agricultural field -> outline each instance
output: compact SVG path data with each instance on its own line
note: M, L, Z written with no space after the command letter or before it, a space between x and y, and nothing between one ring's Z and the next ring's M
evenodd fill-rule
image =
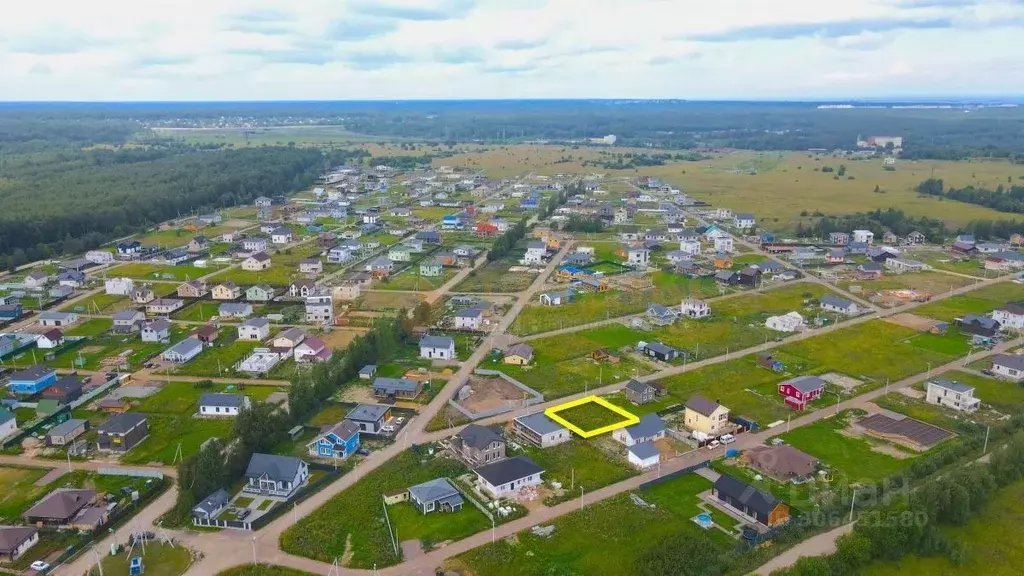
M720 530L703 530L689 520L699 512L697 494L712 488L709 481L694 474L687 474L637 492L646 501L653 503L654 507L638 507L626 493L590 505L550 522L557 528L551 538L543 539L526 530L509 538L471 550L446 562L443 568L490 576L548 576L552 574L585 574L589 576L617 576L634 573L645 554L671 536L699 539L701 543L724 554L735 546L735 541Z
M78 312L92 314L111 314L131 306L131 300L126 296L100 293L76 302L62 306L58 311L65 312Z
M999 282L973 291L919 307L913 312L917 315L945 321L949 321L967 314L985 314L1005 303L1024 299L1024 288L1011 282Z
M280 540L282 549L289 553L316 559L325 562L331 562L336 558L342 559L346 567L365 569L390 566L399 563L401 558L395 553L384 517L382 494L441 477L455 478L467 471L461 463L440 457L430 458L408 450L369 473L343 492L334 497L284 532ZM460 534L447 532L438 535L455 540L469 535L473 532ZM440 542L427 530L416 535L419 539ZM480 531L486 526L466 523L464 528ZM469 503L464 507L477 511ZM399 533L399 539L410 536ZM421 457L427 458L422 464ZM481 513L480 518L486 520Z
M109 276L121 276L139 280L163 280L184 282L190 280L194 280L217 272L223 265L209 261L206 266L201 268L194 265L180 265L176 266L145 263L129 263L120 265L109 271ZM162 287L154 287L154 291L158 293L169 293L174 291L175 287L167 285Z

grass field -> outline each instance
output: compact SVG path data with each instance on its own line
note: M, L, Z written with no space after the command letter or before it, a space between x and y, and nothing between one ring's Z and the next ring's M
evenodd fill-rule
M47 474L49 470L41 468L32 468L10 467L5 466L0 468L0 519L9 522L16 522L20 519L20 515L37 499L46 494L39 488L33 486L35 482Z
M956 296L922 306L915 310L914 314L940 320L949 321L967 314L984 314L1008 302L1024 299L1024 290L1020 285L1009 282L1001 282L978 289L962 295Z
M930 293L936 296L972 283L972 279L933 271L924 271L926 272L886 275L879 279L864 281L853 280L840 282L839 286L847 290L852 286L860 286L863 291L874 291L879 292L884 290L911 289Z
M986 274L981 260L953 258L946 252L938 250L913 251L911 257L932 266L937 269L978 277L984 277Z
M262 271L252 271L244 270L239 267L232 268L218 273L209 279L211 286L226 281L232 281L242 286L249 286L259 284L266 284L277 287L285 287L297 280L308 276L299 272L297 265L292 266L280 263L275 260L271 267Z
M455 292L505 293L518 292L529 287L536 278L536 274L520 272L510 274L509 267L518 266L518 259L522 257L522 253L499 260L489 262L470 273L467 277L454 287Z
M238 566L218 573L216 576L316 576L315 574L286 567L277 565L263 564L254 565L249 563L248 565Z
M100 293L71 304L64 305L59 310L63 312L68 312L75 311L92 314L111 314L126 308L131 305L130 299L126 296Z
M133 556L137 555L142 557L146 576L178 576L185 573L192 562L192 554L189 549L181 545L173 546L157 541L146 545L144 552L141 548L137 548L132 552ZM115 556L105 555L101 563L103 576L129 576L129 561L127 550L122 554ZM89 576L98 576L101 572L94 568L89 572Z
M280 538L281 548L290 553L330 562L337 558L346 558L346 567L359 568L385 567L397 564L400 560L393 550L384 515L382 496L386 492L403 488L440 477L454 477L466 472L464 466L457 462L438 457L425 457L425 462L421 463L421 457L411 451L405 451L373 471L285 531ZM407 535L399 534L399 539L404 539ZM449 537L456 537L455 533L445 535Z
M182 457L186 458L199 451L201 444L213 437L224 439L230 435L234 423L232 419L198 419L189 414L147 414L149 434L145 440L126 453L122 458L123 463L146 464L155 462L169 465L174 462L178 447L181 446Z
M65 335L72 336L98 336L106 333L112 326L113 320L106 318L94 318L73 325L72 327L64 331Z
M655 504L655 508L640 508L625 493L590 505L553 521L556 530L550 538L542 539L527 531L464 553L447 562L443 567L468 570L472 573L489 576L548 576L555 575L618 576L635 573L643 555L667 537L679 534L696 538L707 537L707 543L724 553L735 545L734 541L719 530L704 531L689 520L699 512L697 494L712 487L710 482L696 475L687 474L639 492L642 498Z
M191 304L182 309L172 313L171 317L175 319L191 321L207 321L218 314L221 302L211 301L200 301Z
M386 281L380 283L375 285L375 289L382 290L408 290L431 291L441 287L449 280L457 274L458 270L451 268L444 269L442 275L434 277L419 275L419 264L414 264L413 266L396 275L388 277Z
M584 431L588 431L621 422L626 418L596 403L588 403L559 411L558 415Z
M209 261L206 267L197 267L193 265L161 265L145 263L130 263L121 265L109 271L109 276L121 276L136 279L163 280L180 281L193 280L214 273L223 266ZM159 293L172 292L174 287L168 286L154 287L154 291Z
M163 351L169 345L158 342L143 342L137 334L129 335L116 335L104 333L112 321L108 319L93 319L72 329L71 335L99 334L91 337L82 344L75 346L65 346L55 350L56 354L53 360L47 361L48 365L59 368L72 368L77 367L89 370L114 369L122 362L126 363L128 369L136 369L147 360ZM174 327L171 333L171 341L176 342L182 338L181 328ZM18 362L26 362L30 359L25 357Z
M401 541L416 540L434 545L447 541L460 539L490 527L490 521L474 506L467 502L458 512L445 512L441 511L423 515L411 502L403 502L388 507L389 518Z
M578 490L581 485L589 492L626 479L638 473L622 456L612 455L595 446L594 441L574 438L569 442L542 449L531 445L522 447L521 453L534 461L544 469L544 481L549 483L557 481L563 485L565 492L562 496L551 496L544 502L548 505L578 497ZM512 451L508 455L516 455L520 452Z
M233 368L235 364L246 358L254 348L258 347L263 343L255 341L237 340L233 342L207 348L191 361L185 364L176 366L170 369L173 373L192 376L198 376L215 377L233 373Z
M411 309L423 298L421 294L401 293L393 293L377 291L372 292L364 291L361 296L356 302L355 307L360 310L374 310L379 311L403 309Z

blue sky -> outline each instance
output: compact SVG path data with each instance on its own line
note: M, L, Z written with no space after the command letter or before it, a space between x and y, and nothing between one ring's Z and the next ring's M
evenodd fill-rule
M1024 0L717 0L713 2L686 0L302 0L287 2L274 0L37 0L6 5L0 28L0 100L167 100L541 98L834 99L868 97L1004 94L1024 95Z

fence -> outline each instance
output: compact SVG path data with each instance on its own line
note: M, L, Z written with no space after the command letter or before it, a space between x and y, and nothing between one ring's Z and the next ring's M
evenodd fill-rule
M342 472L335 470L333 466L324 464L315 463L311 463L307 466L312 470L318 470L326 472L324 476L316 481L308 484L294 495L289 502L294 505L302 502L341 476ZM268 512L251 523L251 530L258 531L274 520L287 512L289 508L288 506L278 506L273 508Z
M15 434L4 439L1 446L4 450L13 445L19 444L22 440L38 431L49 424L56 424L64 421L70 418L70 410L68 406L62 406L58 411L44 418L29 423L26 428L19 429Z
M680 476L708 466L711 460L705 460L690 466L668 474L663 475L660 477L642 484L639 487L640 490L646 489L657 485Z
M473 373L483 376L499 377L530 396L522 401L516 400L514 405L507 404L481 412L472 412L462 406L451 397L447 403L471 420L476 420L504 413L516 409L530 406L544 402L544 395L500 371L481 369L476 369ZM468 386L467 382L462 386Z
M253 530L251 523L240 521L233 521L213 519L194 517L192 519L193 525L198 526L237 529L249 531Z
M102 475L124 476L148 478L163 479L164 475L162 471L158 470L131 468L99 468L98 473Z

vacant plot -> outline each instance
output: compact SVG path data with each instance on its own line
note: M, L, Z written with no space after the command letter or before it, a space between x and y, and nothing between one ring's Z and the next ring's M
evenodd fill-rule
M35 499L45 494L33 485L48 473L48 469L39 468L5 467L0 467L0 518L7 522L16 522L20 520L20 515L33 503Z
M1001 282L971 291L966 294L956 296L922 306L915 310L915 314L944 321L950 321L968 314L984 314L1006 303L1024 298L1024 291L1021 286L1010 282Z
M360 299L356 301L356 308L360 310L377 310L381 311L386 310L410 309L423 299L423 295L408 293L400 293L381 291L364 291Z
M972 283L973 279L932 271L886 275L876 280L870 280L864 281L854 280L840 281L839 286L848 290L852 286L859 286L865 298L878 295L879 299L887 300L894 304L898 301L884 292L898 290L912 290L937 296Z
M137 335L117 335L101 333L100 335L91 337L81 346L65 346L57 350L54 359L46 361L48 365L59 368L79 368L87 370L128 369L136 369L149 359L163 351L169 345L158 342L142 342ZM87 332L99 332L99 324L89 324L94 321L110 323L110 319L96 319L79 326ZM171 341L174 342L181 339L182 333L180 329L174 328L171 333Z
M916 251L911 257L927 264L937 269L949 271L976 277L983 277L986 273L983 264L980 260L964 258L954 257L943 251Z
M417 264L393 276L388 277L383 281L374 287L379 290L406 290L431 291L439 288L458 273L458 269L450 268L443 269L443 274L439 276L422 276L419 272L419 265Z
M89 297L74 303L62 306L59 310L63 312L69 312L73 311L90 314L111 314L127 307L131 305L130 299L126 296L100 293Z
M927 318L911 313L899 313L884 319L885 321L919 331L926 331L930 330L940 322L933 319Z
M621 415L616 413L601 405L592 402L559 411L557 414L583 431L589 431L622 422L625 418Z
M297 265L291 266L276 262L271 267L262 271L249 271L236 267L218 273L209 279L211 285L222 282L231 281L243 286L247 286L259 284L266 284L277 287L287 287L294 281L308 276L299 272Z
M109 276L122 276L135 279L182 281L194 280L213 273L220 269L222 265L210 262L207 266L202 268L192 265L161 265L145 263L130 263L121 265L109 271ZM154 291L158 293L169 293L174 291L172 285L161 288L154 287Z
M253 349L262 345L261 342L253 341L237 340L233 342L215 345L206 349L190 362L170 368L169 372L182 375L216 377L234 373L235 365L243 360L252 353Z
M403 502L388 507L388 516L399 539L403 542L410 540L417 540L432 546L448 541L460 539L490 527L490 522L482 512L467 501L458 512L446 512L440 511L425 515L410 502Z
M558 482L562 484L561 494L556 493L544 502L548 505L578 497L579 487L583 486L587 493L626 479L636 474L637 470L630 465L623 456L612 454L597 447L594 440L575 438L569 442L543 449L530 445L523 446L521 452L539 465L545 470L544 479L547 483Z
M159 541L145 545L144 551L137 548L131 555L142 556L146 576L178 576L185 573L192 562L192 552L182 545L172 546ZM103 576L129 576L129 560L127 550L122 554L115 556L105 556L101 563ZM94 576L100 573L94 569L87 576Z
M158 463L169 465L175 462L177 453L180 446L182 458L186 458L199 451L200 446L209 439L214 437L223 439L229 436L234 424L233 418L212 419L204 419L196 418L190 413L174 415L151 414L147 416L149 431L148 437L122 457L122 462L139 464Z
M208 301L201 301L190 304L182 309L171 314L172 318L181 320L203 322L210 320L213 316L218 316L219 310L220 302Z
M490 262L471 272L468 276L454 287L454 291L459 292L484 293L514 293L524 290L530 286L536 278L537 274L525 271L510 272L510 268L520 266L517 261L523 254L520 254Z
M223 392L247 396L253 401L265 401L272 393L286 391L282 388L277 388L270 386L252 386L246 387L219 383L205 384L189 382L171 382L162 385L159 391L145 398L135 407L134 411L150 414L197 414L199 398L204 394Z
M98 336L104 334L109 331L113 323L112 319L104 318L93 318L80 323L74 324L71 328L64 330L65 335L72 336Z
M500 369L521 382L544 395L546 400L551 400L600 386L652 373L652 366L646 362L637 361L630 357L625 357L619 362L614 364L593 360L586 356L582 356L551 363L545 363L535 360L534 365L523 367L508 365L502 365Z

